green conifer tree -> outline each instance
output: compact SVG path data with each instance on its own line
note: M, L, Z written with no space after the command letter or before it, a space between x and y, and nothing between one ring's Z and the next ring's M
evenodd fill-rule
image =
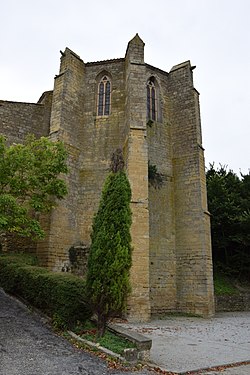
M86 284L89 301L93 311L97 316L98 322L98 335L102 336L105 331L106 324L109 319L125 310L127 297L130 290L129 276L129 272L131 265L131 241L130 228L132 220L130 207L131 193L130 185L124 170L124 164L121 150L117 150L112 156L111 167L111 171L107 177L103 189L101 199L98 211L94 218L91 238L92 240L88 262L87 282Z

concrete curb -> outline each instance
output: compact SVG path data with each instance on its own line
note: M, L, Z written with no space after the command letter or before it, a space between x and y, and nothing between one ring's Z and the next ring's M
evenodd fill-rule
M223 371L226 369L228 369L243 366L248 365L250 364L250 360L248 361L238 362L226 364L218 365L210 367L196 369L196 370L180 372L178 375L195 375L199 373L210 372L219 371Z
M113 352L110 350L101 346L101 345L94 343L88 340L82 338L71 331L67 331L70 336L78 341L79 341L90 347L98 350L108 355L120 360L120 361L125 362L126 362L126 358L125 358L118 354Z
M129 362L134 363L140 361L144 362L148 362L149 360L150 349L152 345L152 340L139 333L128 330L115 324L109 324L107 327L109 331L113 332L117 335L122 337L135 344L137 348L129 348L124 350L123 356L116 353L98 344L92 342L88 340L82 338L73 332L68 330L69 335L78 341L79 341L92 348L99 350L104 353L118 359L123 362Z

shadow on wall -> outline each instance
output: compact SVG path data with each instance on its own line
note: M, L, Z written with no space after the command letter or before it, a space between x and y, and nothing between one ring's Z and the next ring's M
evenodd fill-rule
M71 246L69 250L68 249L69 259L69 264L65 265L62 269L62 272L71 272L76 275L81 276L86 276L89 251L89 246L81 242L78 242Z

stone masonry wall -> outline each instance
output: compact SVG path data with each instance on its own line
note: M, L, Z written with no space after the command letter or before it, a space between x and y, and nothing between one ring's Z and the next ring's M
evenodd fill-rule
M8 139L8 144L14 143L18 143L22 142L28 134L34 134L38 137L47 136L49 132L49 120L51 105L51 96L49 92L46 102L36 104L30 103L26 103L6 101L0 100L0 134L5 135Z
M149 280L149 222L148 199L148 148L146 136L146 94L145 75L144 52L144 44L137 34L129 43L126 54L126 118L129 131L128 137L127 168L128 177L131 185L132 195L131 207L132 211L132 222L131 231L133 251L132 254L132 265L130 275L132 290L129 300L129 315L131 320L140 320L144 321L150 319Z
M79 226L81 239L85 243L89 244L93 217L98 208L99 202L104 181L109 171L110 161L112 153L118 148L123 148L124 140L124 129L125 125L124 114L125 90L124 83L124 59L119 59L98 63L92 63L86 64L85 87L85 109L82 123L80 131L80 142L81 146L79 186L78 213ZM112 85L112 101L111 114L108 116L97 116L97 89L99 81L105 75L110 77Z
M244 311L250 311L250 294L248 293L239 293L241 294L233 295L216 295L215 298L215 308L216 312L223 312Z
M166 88L168 77L167 73L158 70L148 66L147 69L147 78L154 76L160 93L160 103L158 103L158 121L147 124L147 139L149 151L149 161L150 165L156 166L157 171L160 175L162 180L158 183L153 181L149 182L149 208L150 228L149 232L150 244L150 292L151 308L152 314L158 314L165 313L169 311L175 311L176 307L176 270L175 247L175 221L173 189L172 147L171 140L171 125L169 113L169 100L166 94Z
M69 194L52 213L49 224L50 230L46 241L39 244L39 252L44 254L45 248L50 248L47 262L48 267L58 270L70 268L68 253L70 248L79 242L89 245L92 226L93 217L98 208L102 188L105 178L108 173L111 154L119 147L123 148L124 120L124 59L112 60L102 63L90 63L85 65L79 57L67 48L61 59L60 73L55 80L51 120L51 138L64 140L70 156L69 160L70 172L66 178L68 183ZM112 107L110 116L97 116L96 109L97 105L96 98L98 84L103 75L109 75L112 82Z
M69 155L68 163L70 173L65 177L68 187L69 192L66 198L58 203L57 207L53 211L49 219L49 230L45 241L39 242L38 252L43 254L47 251L47 265L50 269L59 270L67 268L69 262L68 257L68 251L73 244L80 241L79 231L77 219L78 206L79 164L80 147L79 140L79 131L84 111L84 63L78 56L68 49L66 49L61 58L60 74L55 79L53 94L50 129L50 138L53 140L63 140Z
M211 251L209 217L208 217L205 194L206 193L203 151L201 144L200 133L196 130L200 126L197 108L197 93L193 87L191 64L188 62L172 68L169 77L169 96L171 94L173 158L176 235L177 293L177 308L182 311L209 316L214 313L213 294L212 262Z
M0 101L0 134L7 136L7 144L18 143L22 143L29 134L33 134L38 138L42 136L47 136L49 132L50 114L51 110L52 92L45 92L37 104L32 103L28 103L5 101ZM15 251L28 251L32 253L36 253L37 244L30 240L17 236L9 235L1 239L5 249Z

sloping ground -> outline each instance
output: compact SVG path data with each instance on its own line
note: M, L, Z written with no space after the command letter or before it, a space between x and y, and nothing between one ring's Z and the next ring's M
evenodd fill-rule
M40 317L33 314L22 303L7 295L0 288L0 375L32 375L30 374L43 375L106 375L110 373L106 363L95 356L85 352L78 350L61 337L56 335L41 321ZM144 375L149 374L145 371L141 371L139 375ZM112 372L112 374L121 374L121 372ZM133 373L126 372L128 375Z

